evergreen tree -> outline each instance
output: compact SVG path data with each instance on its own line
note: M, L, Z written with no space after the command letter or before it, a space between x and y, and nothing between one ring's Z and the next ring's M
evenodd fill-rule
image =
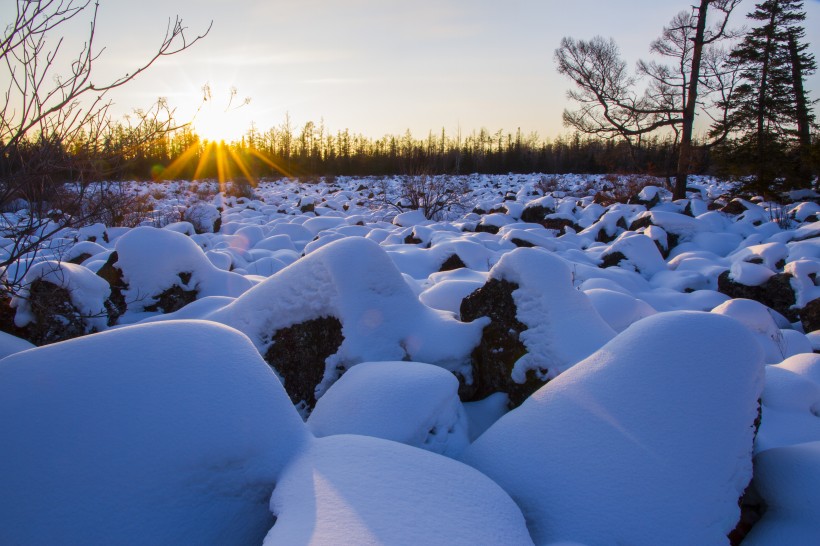
M738 71L742 82L727 100L730 113L724 122L715 125L714 131L732 130L739 136L730 145L726 156L730 164L750 170L755 177L752 189L762 192L778 189L775 181L785 177L790 185L806 185L809 179L795 180L801 171L800 141L807 145L810 139L809 128L814 119L803 86L803 79L817 68L813 56L806 52L808 45L800 42L805 33L801 25L805 18L802 0L766 0L757 4L748 17L761 23L749 31L732 53L730 61Z

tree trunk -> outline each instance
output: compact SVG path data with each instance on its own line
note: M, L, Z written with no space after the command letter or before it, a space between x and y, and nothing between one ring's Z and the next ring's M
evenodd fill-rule
M692 62L687 100L683 114L682 132L678 158L675 187L673 195L674 199L685 199L688 174L691 159L693 127L695 115L702 54L704 43L707 9L712 0L701 0L698 10L696 33L694 40Z
M768 137L765 124L767 113L766 101L769 90L768 87L768 79L773 55L776 24L776 11L773 9L766 33L766 44L763 54L760 82L760 87L758 95L756 138L757 156L755 161L757 174L757 181L758 189L763 190L763 184L767 182L764 175L764 158L766 154L766 150L768 146Z
M809 168L809 161L811 141L808 106L803 85L803 69L796 37L792 29L788 34L788 44L791 63L792 80L794 91L798 132L799 152L799 158L798 173L799 181L802 186L808 187L811 182L811 174Z

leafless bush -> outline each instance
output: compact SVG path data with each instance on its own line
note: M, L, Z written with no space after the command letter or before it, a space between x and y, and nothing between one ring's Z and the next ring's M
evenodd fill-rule
M466 208L466 200L469 190L469 185L465 179L457 177L420 175L401 178L399 184L399 200L392 205L401 210L421 210L425 218L433 220L441 219L445 212L463 212Z
M558 190L559 186L558 178L554 176L541 176L535 185L535 189L542 195L547 195Z
M226 184L225 191L225 195L237 198L241 198L254 199L255 197L254 185L249 179L242 177L233 179Z
M594 202L606 206L616 203L628 203L634 200L639 193L647 186L657 185L657 181L651 177L632 175L621 177L614 175L606 175L603 179L611 184L611 188L607 190L602 190L597 192L594 197Z

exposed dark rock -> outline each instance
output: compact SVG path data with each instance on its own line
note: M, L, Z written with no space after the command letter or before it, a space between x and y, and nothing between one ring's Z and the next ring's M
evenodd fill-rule
M25 330L15 326L14 319L16 313L15 309L11 307L11 297L5 294L0 297L0 331L3 331L18 337L26 337Z
M554 213L554 210L545 207L540 205L536 205L530 206L524 208L521 215L521 221L531 223L541 223L548 214Z
M213 224L213 233L217 233L220 231L222 224L222 220L221 216L220 216L215 219L215 220Z
M511 242L518 247L530 248L535 246L533 243L523 240L519 238L513 238L512 237Z
M490 317L491 323L483 329L480 345L475 348L471 356L472 362L473 380L472 385L463 385L460 394L463 400L480 400L495 392L504 392L509 395L511 407L516 407L545 383L529 372L525 384L514 383L511 376L515 362L528 352L519 335L528 328L516 318L517 310L512 295L519 285L502 280L490 279L487 283L464 299L460 307L461 320L471 321L481 317Z
M749 286L738 283L730 279L728 270L718 276L718 291L732 298L743 298L755 300L771 308L786 317L791 323L798 319L797 311L791 308L796 302L795 294L790 282L792 275L787 273L779 273L772 276L763 284L759 286Z
M612 234L608 234L604 228L599 229L596 237L596 241L607 244L613 241L617 238L618 234L617 230Z
M767 507L762 499L751 484L750 484L738 500L738 504L740 508L740 519L736 527L730 532L728 536L731 546L739 546L757 522L762 518L766 511Z
M492 234L497 234L499 231L499 227L494 225L484 224L480 223L475 227L475 232L484 232Z
M449 271L457 269L466 267L466 265L457 254L452 254L443 262L439 270L439 272Z
M728 214L737 215L741 214L747 210L747 208L739 199L734 199L720 209L720 211Z
M303 213L315 212L315 206L313 203L310 203L303 205L300 207L300 211Z
M599 267L604 268L618 266L622 260L627 260L626 256L622 253L617 251L602 255L602 262Z
M80 265L83 262L92 256L93 255L86 253L84 253L77 256L72 259L68 260L69 263Z
M422 239L416 238L412 232L405 237L404 242L406 244L411 244L413 245L422 243Z
M195 290L185 290L180 285L174 284L156 297L156 302L149 306L145 306L145 311L154 312L158 311L164 314L172 313L195 301L198 292ZM190 273L185 274L181 272L180 277L187 275L190 280Z
M24 328L26 339L39 346L78 337L86 334L86 321L82 314L71 301L70 292L66 289L43 280L39 279L31 283L29 287L28 303L35 320Z
M799 313L804 330L807 333L820 329L820 297L809 302Z
M129 286L124 282L122 271L115 265L118 260L118 256L117 252L112 252L105 264L97 271L97 275L107 281L111 290L110 295L104 303L109 316L108 323L109 326L116 324L117 319L126 311L127 305L123 292Z
M577 232L583 229L570 219L562 218L546 218L539 222L544 228L549 229L553 229L562 232L565 227L570 227Z
M322 381L325 371L325 360L337 352L344 339L341 322L336 317L322 317L288 327L275 332L272 337L273 343L264 356L266 362L279 373L283 380L284 387L294 404L303 404L311 410L316 404L315 388Z
M632 222L629 226L628 231L636 231L642 228L646 228L653 225L652 218L650 214L646 214L641 216Z

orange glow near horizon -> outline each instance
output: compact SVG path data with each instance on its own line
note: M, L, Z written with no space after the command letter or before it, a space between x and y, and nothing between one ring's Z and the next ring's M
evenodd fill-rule
M233 180L238 176L245 178L255 185L258 181L251 171L247 161L251 158L262 162L280 174L287 177L298 176L294 172L284 167L280 162L264 153L254 149L238 151L224 141L197 140L164 169L160 169L156 174L157 178L167 180L178 179L187 170L194 166L193 180L201 180L210 177L208 171L216 175L221 190L225 191L225 184Z

